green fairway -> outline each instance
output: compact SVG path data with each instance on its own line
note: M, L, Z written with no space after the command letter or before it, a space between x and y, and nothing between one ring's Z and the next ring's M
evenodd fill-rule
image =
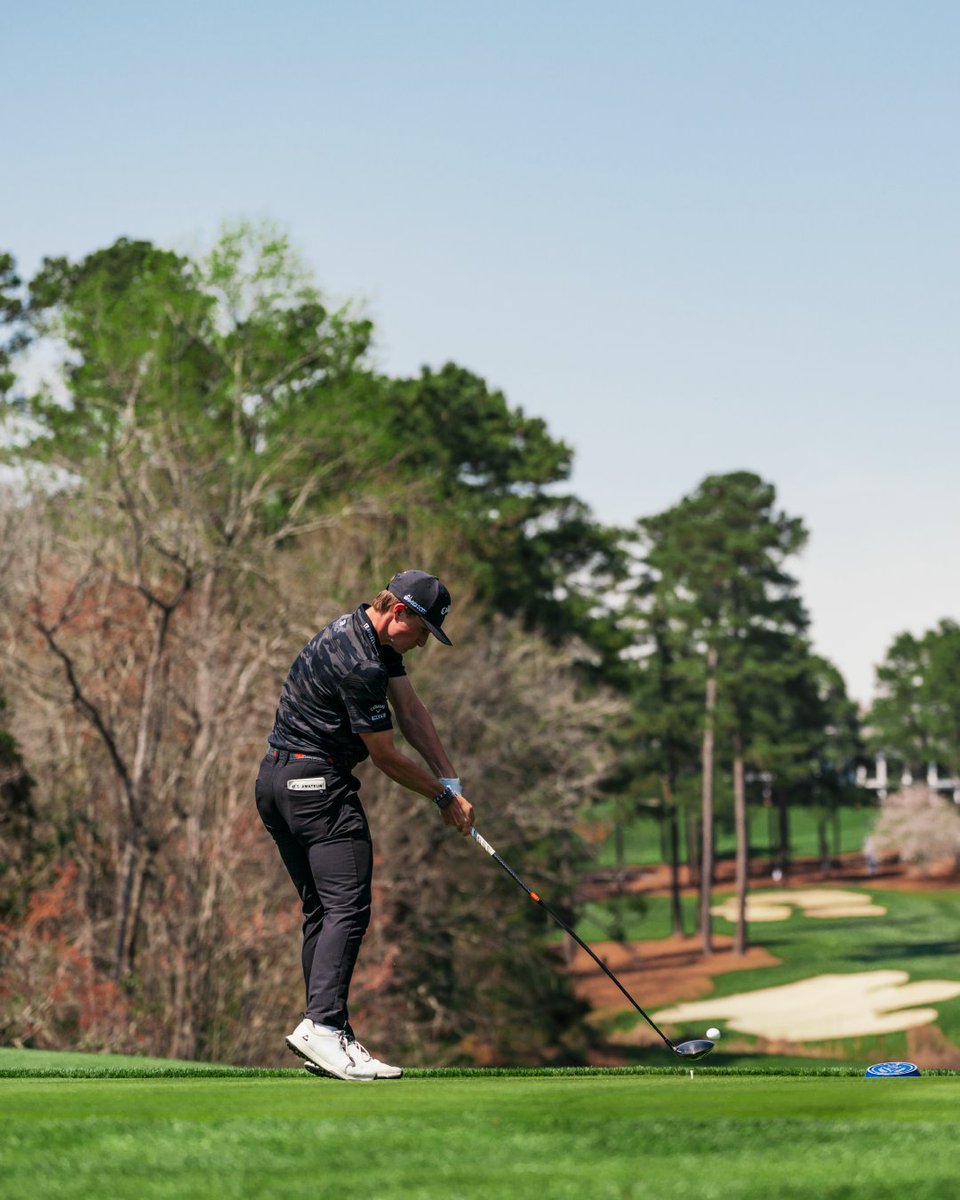
M777 987L818 974L848 974L894 968L906 972L912 982L928 979L960 980L960 890L911 892L854 887L841 883L834 886L842 890L868 894L887 912L862 918L811 918L796 910L787 920L750 925L750 942L764 947L779 961L774 965L717 975L712 982L711 997L724 997L757 989ZM879 1038L867 1037L823 1044L821 1049L844 1060L866 1064L879 1059L909 1057L906 1033L891 1033ZM627 913L624 932L627 939L650 940L666 937L670 931L669 901L664 897L649 898L645 913ZM610 920L606 905L588 904L577 931L593 943L609 936ZM938 1029L951 1043L960 1044L960 997L936 1003ZM686 929L694 929L696 897L684 896ZM731 935L735 927L723 918L714 918L715 931ZM627 1011L619 1024L628 1028L640 1019ZM719 904L730 891L717 891L714 901ZM648 1063L647 1053L639 1053L636 1060ZM745 1061L742 1055L736 1060L726 1059L726 1065ZM741 1047L751 1039L736 1035Z
M668 861L664 827L655 812L642 811L630 819L621 832L623 862L632 865L651 865ZM825 820L827 843L832 854L861 852L865 841L877 818L877 809L871 805L860 807L844 807ZM819 810L795 806L790 812L790 848L793 857L820 857L820 826L825 817ZM748 813L751 854L755 858L770 858L777 849L776 810L751 805ZM609 829L597 848L596 866L612 866L618 864L617 840L613 830L616 809L612 801L592 805L584 820L600 829ZM725 814L717 818L715 849L718 859L733 859L736 844L732 816ZM681 827L681 859L686 859L686 829Z
M828 1077L747 1075L678 1067L667 1072L506 1074L429 1074L392 1083L343 1084L315 1079L298 1070L229 1077L72 1078L54 1075L0 1079L0 1193L5 1197L122 1197L149 1198L373 1196L414 1198L497 1197L695 1197L940 1197L953 1194L960 1080L952 1075L881 1081L841 1073Z

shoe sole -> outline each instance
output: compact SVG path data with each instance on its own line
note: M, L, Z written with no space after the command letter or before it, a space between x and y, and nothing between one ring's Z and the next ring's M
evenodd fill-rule
M373 1082L376 1077L365 1078L360 1076L343 1076L320 1066L307 1056L304 1051L288 1036L285 1040L289 1049L304 1061L304 1065L314 1073L318 1073L328 1077L348 1082Z
M304 1069L310 1073L318 1077L339 1078L309 1059L301 1055L304 1059L303 1064ZM378 1075L374 1078L386 1080L397 1079L402 1077L403 1073L401 1069L397 1074L385 1075Z
M320 1067L311 1060L304 1059L302 1065L305 1070L315 1076L326 1078L338 1078L330 1072Z

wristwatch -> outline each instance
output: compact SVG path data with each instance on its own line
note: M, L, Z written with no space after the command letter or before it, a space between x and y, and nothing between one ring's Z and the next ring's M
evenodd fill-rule
M432 800L441 811L447 808L456 798L456 794L449 786L445 786Z

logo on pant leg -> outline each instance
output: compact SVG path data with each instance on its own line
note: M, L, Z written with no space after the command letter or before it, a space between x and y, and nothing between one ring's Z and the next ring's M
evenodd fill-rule
M322 777L305 778L288 780L286 786L288 790L300 792L322 791L326 791L326 779Z

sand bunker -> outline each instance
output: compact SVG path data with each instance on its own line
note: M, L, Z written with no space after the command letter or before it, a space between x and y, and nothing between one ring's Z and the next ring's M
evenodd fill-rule
M927 980L910 983L908 973L900 970L880 970L854 974L817 976L783 986L758 990L728 997L681 1004L655 1013L657 1022L725 1021L728 1029L765 1038L797 1042L836 1039L898 1032L932 1023L938 1018L936 1009L916 1006L960 997L960 981Z
M750 893L747 898L746 918L748 922L769 922L787 920L796 907L809 917L822 918L855 918L886 914L887 909L874 903L869 894L833 889L811 889L799 891L781 891ZM724 903L711 907L711 913L735 924L737 919L737 903L735 897L729 897Z

